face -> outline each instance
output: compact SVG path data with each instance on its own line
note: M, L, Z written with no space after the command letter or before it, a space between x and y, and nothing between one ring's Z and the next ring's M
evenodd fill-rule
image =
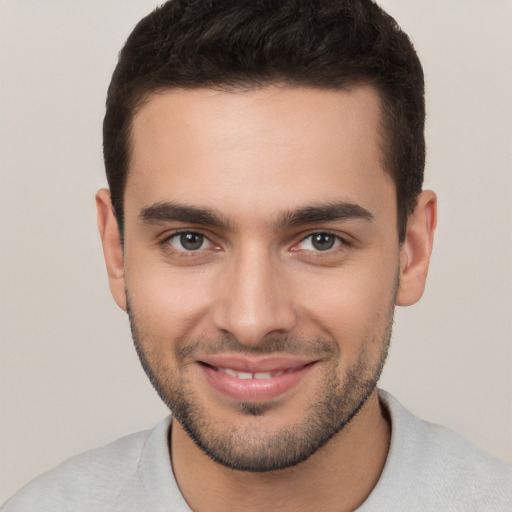
M400 250L396 227L396 200L394 184L383 168L379 131L380 103L374 89L361 87L348 92L270 87L252 92L223 92L207 90L173 90L151 96L133 119L132 153L125 195L125 241L122 280L126 295L113 287L117 302L128 310L136 346L146 372L180 424L200 448L218 462L235 469L263 471L294 465L310 456L344 427L374 390L387 353L400 270Z

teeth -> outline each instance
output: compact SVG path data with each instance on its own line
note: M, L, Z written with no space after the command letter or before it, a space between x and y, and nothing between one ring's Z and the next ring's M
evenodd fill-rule
M273 376L268 372L257 372L255 373L254 374L254 378L257 379L269 379Z
M270 372L257 372L253 373L249 372L239 372L232 369L226 368L217 368L218 371L228 374L229 376L243 380L252 379L256 379L267 380L284 374L284 371Z

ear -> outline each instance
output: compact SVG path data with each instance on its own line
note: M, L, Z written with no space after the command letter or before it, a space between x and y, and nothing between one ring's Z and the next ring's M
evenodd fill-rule
M405 239L400 250L400 279L396 302L400 306L408 306L417 302L423 295L433 243L433 238L437 220L437 199L435 193L431 191L423 191L418 197L417 206L408 219Z
M123 251L121 241L121 237L118 224L111 201L110 192L106 189L100 189L96 195L97 218L98 226L100 232L111 292L115 300L119 307L126 311L126 298L124 272Z

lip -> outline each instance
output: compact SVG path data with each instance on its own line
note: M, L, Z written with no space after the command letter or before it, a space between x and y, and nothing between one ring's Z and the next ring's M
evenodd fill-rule
M239 372L248 372L252 373L261 372L270 372L285 371L307 365L308 364L314 362L312 359L294 356L277 356L273 355L265 356L250 357L238 355L218 354L201 357L198 362L204 363L210 366L218 368L230 368Z
M200 370L209 384L220 393L237 401L260 402L276 398L297 386L316 365L316 361L306 360L302 358L279 357L273 356L253 359L234 356L214 355L197 362ZM252 378L248 379L240 379L217 369L217 368L234 370L238 372L255 373L279 373L278 375L265 379Z

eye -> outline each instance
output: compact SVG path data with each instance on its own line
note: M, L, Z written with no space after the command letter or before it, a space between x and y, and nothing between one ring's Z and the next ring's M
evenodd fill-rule
M197 251L203 249L207 249L213 247L212 242L208 240L205 236L199 233L191 232L181 232L183 233L178 233L172 236L168 239L168 243L175 249L182 251Z
M342 244L342 240L337 236L330 233L325 232L321 232L312 234L306 237L299 243L297 247L299 250L320 251L327 251L337 247Z

